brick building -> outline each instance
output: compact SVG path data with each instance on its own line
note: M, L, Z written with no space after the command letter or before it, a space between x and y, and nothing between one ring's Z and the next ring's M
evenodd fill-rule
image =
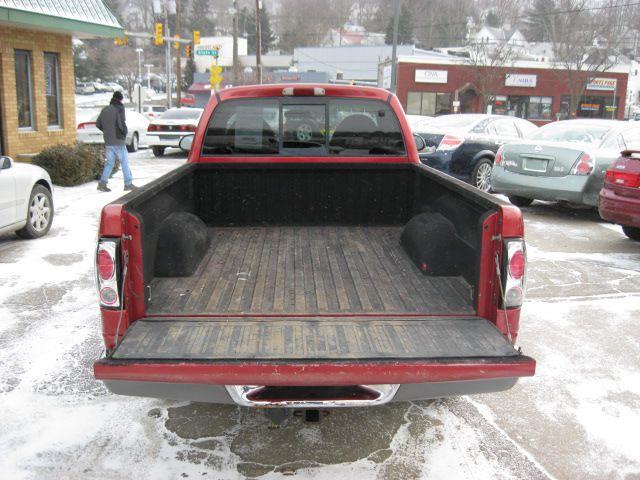
M25 160L49 145L74 143L76 136L75 101L75 83L72 46L72 36L83 38L92 37L112 37L123 35L123 29L116 19L100 0L43 0L36 2L25 0L3 0L0 4L0 154L9 155L19 160Z
M512 66L496 68L492 73L491 103L492 113L510 115L528 119L540 125L554 120L572 117L624 119L628 77L629 73L622 67L615 67L609 71L590 75L586 91L578 103L577 110L571 115L569 111L569 91L565 71L541 62L519 61ZM477 77L478 69L458 57L443 60L426 57L413 56L409 57L399 57L397 71L397 94L407 114L434 115L459 112L466 113L479 113L483 111L481 92ZM384 65L380 66L379 81L382 86L389 77L390 65Z

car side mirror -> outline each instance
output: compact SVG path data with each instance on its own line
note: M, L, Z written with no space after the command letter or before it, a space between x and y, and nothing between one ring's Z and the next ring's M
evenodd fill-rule
M423 150L426 146L426 142L425 141L421 136L417 134L413 134L417 150L419 151Z
M189 152L192 146L194 136L193 134L191 135L187 135L182 137L178 145L180 149L186 152Z
M8 169L12 167L13 161L11 157L5 156L0 156L0 169Z

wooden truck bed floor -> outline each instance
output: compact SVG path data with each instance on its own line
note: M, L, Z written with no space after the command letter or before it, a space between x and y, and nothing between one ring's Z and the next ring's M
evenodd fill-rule
M402 226L279 226L251 227L210 227L211 245L193 276L183 278L155 278L152 282L147 315L171 314L178 315L239 314L256 315L373 314L451 314L468 315L474 313L471 286L461 277L431 277L423 275L410 260L399 243Z

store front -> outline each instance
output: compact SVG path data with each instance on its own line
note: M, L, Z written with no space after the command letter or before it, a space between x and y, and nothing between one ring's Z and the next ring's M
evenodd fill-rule
M44 148L59 144L71 144L76 141L75 88L72 46L72 37L113 37L123 34L123 29L101 0L87 0L83 2L71 0L61 3L57 9L48 9L49 2L13 4L12 8L0 5L0 154L9 155L18 160L28 161Z
M538 62L520 62L512 67L499 68L497 75L493 75L492 95L488 97L488 106L483 106L476 70L473 66L464 64L460 58L450 63L433 63L417 57L399 57L397 73L397 94L407 114L434 116L451 113L487 113L515 116L540 124L567 118L614 118L623 119L628 75L622 72L599 73L588 82L584 96L577 103L575 112L569 112L569 91L564 70L542 68Z

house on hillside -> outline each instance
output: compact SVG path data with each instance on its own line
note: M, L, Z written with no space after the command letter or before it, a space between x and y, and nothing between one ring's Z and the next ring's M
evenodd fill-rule
M10 155L19 160L29 160L30 156L47 147L62 143L73 143L76 139L75 97L75 81L72 48L72 37L115 37L124 35L124 29L101 0L37 0L1 0L0 5L0 154Z

